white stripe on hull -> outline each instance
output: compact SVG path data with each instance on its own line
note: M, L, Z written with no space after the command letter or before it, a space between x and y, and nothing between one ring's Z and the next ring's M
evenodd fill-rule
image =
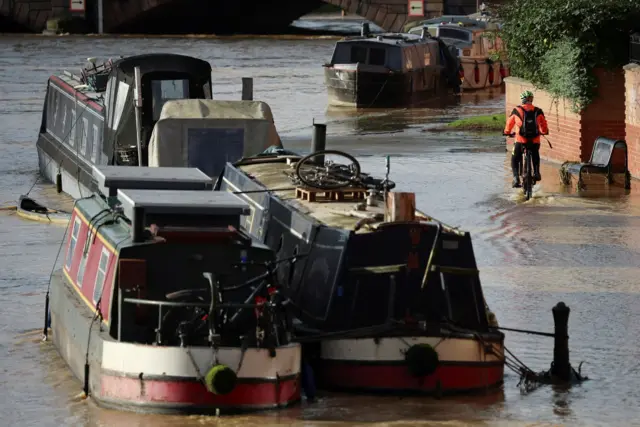
M153 346L109 341L104 341L103 348L102 368L124 374L138 375L142 373L146 376L165 376L190 378L199 377L186 348L174 347ZM243 356L240 348L222 347L217 349L218 362L236 371L242 358L242 364L240 371L236 373L239 378L259 378L268 379L299 374L301 353L299 343L276 348L276 357L271 358L267 349L248 348ZM214 351L208 347L189 347L190 352L203 377L214 362Z
M321 345L321 358L325 360L340 360L378 362L386 361L391 362L403 361L405 352L412 346L418 344L429 344L436 349L440 361L463 362L495 362L503 360L504 352L502 344L488 342L499 357L490 352L485 351L482 344L478 340L471 338L414 337L394 337L392 338L380 338L377 344L373 338L335 340L323 341Z

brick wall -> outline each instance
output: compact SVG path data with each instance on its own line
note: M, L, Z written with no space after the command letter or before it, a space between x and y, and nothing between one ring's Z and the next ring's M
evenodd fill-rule
M640 177L640 65L634 64L630 64L624 67L626 96L625 103L625 113L626 139L629 153L628 154L629 169L632 175L637 178Z
M625 75L622 69L611 72L599 69L595 71L599 81L598 94L592 103L580 113L574 113L571 109L571 103L565 99L553 97L545 91L537 89L527 81L513 77L505 78L506 96L505 112L509 115L514 106L520 103L519 94L525 90L531 90L534 94L534 104L543 110L549 126L549 133L548 138L553 146L553 150L542 138L541 155L545 159L558 162L571 161L578 161L585 162L589 161L595 139L600 136L618 139L625 139Z

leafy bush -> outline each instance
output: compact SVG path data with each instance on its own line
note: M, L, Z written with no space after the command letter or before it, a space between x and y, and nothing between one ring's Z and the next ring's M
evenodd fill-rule
M640 20L640 0L510 0L496 9L497 16L504 23L500 34L506 45L512 74L525 79L555 96L564 97L572 101L575 111L580 111L592 101L596 93L597 81L593 73L595 67L613 68L628 63L629 35Z

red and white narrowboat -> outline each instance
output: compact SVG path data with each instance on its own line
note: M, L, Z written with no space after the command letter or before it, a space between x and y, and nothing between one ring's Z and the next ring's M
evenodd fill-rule
M84 390L99 406L146 412L209 413L277 408L293 404L300 399L300 344L291 343L288 317L270 273L276 254L267 247L253 241L239 229L240 217L249 213L249 207L236 196L225 192L214 192L212 179L196 168L146 168L119 166L104 166L93 171L101 192L76 201L65 240L63 267L52 278L49 303L51 331L54 344L75 375L84 385Z

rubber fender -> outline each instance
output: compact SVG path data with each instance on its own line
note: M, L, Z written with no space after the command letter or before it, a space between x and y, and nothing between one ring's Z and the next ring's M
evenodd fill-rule
M226 365L218 364L210 368L205 377L205 384L209 392L218 395L226 395L234 390L237 380L236 373Z
M415 377L424 377L433 374L436 370L439 364L439 359L438 354L434 348L428 344L417 344L410 347L405 354L405 362L411 375Z

